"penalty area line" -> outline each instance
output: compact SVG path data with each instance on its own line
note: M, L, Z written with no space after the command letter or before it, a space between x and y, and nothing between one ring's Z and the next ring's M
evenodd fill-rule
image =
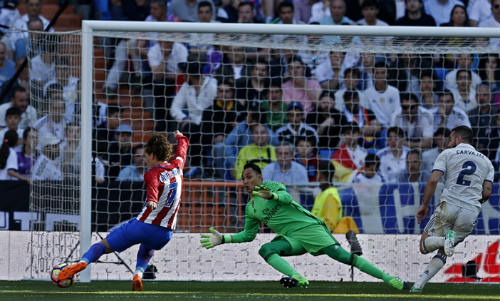
M166 295L185 295L224 296L273 297L339 297L389 299L393 298L406 299L412 299L416 298L423 299L460 300L493 300L498 301L498 296L470 295L437 295L415 294L351 294L329 293L289 293L285 294L273 293L242 293L220 292L197 292L175 291L144 291L140 292L126 291L72 291L68 290L60 291L46 291L24 290L0 290L0 295L7 294L35 294L39 295L44 294L53 294L58 295L62 294L71 295L101 295L105 294L110 295Z

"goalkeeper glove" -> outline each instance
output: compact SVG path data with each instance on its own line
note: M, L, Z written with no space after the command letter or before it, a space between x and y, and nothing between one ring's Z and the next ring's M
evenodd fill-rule
M230 235L224 235L217 231L214 227L210 227L209 229L211 233L212 234L203 234L202 233L200 242L202 246L208 249L212 248L218 245L222 244L231 240Z

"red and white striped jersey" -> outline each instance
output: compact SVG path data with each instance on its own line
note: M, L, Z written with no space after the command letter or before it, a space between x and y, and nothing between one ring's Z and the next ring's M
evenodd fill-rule
M152 210L144 206L137 219L142 222L162 226L171 229L175 229L177 218L177 214L180 206L183 183L183 169L185 164L189 142L186 136L179 135L175 136L178 141L175 157L170 161L163 164L152 167L144 176L146 184L146 199L145 204L150 201L158 202L157 208Z

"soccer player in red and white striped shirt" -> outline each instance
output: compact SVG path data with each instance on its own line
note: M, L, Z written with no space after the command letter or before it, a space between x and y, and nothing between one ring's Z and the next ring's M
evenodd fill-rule
M183 169L185 164L189 142L187 138L177 130L175 136L178 142L176 152L171 160L167 161L171 156L172 146L164 136L159 134L153 134L145 147L145 157L149 170L144 176L146 184L146 201L144 207L139 215L109 233L105 239L91 246L83 256L80 262L66 267L58 274L58 279L67 279L86 268L89 263L97 261L102 255L115 251L120 252L136 244L140 244L137 259L136 269L133 280L133 291L143 291L142 275L154 253L154 250L161 250L169 241L175 228L177 215L180 206L183 180Z

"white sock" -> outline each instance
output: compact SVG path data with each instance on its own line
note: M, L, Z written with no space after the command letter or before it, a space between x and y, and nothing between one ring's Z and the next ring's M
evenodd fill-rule
M143 277L143 273L142 269L137 269L134 274L134 275L138 275L142 280Z
M429 280L443 267L446 261L446 256L441 254L436 254L432 259L428 265L426 270L424 272L420 277L420 278L416 283L415 281L414 287L422 289Z
M432 252L436 250L444 247L444 243L445 239L444 237L430 236L429 236L422 242L423 246L423 249L428 253Z

